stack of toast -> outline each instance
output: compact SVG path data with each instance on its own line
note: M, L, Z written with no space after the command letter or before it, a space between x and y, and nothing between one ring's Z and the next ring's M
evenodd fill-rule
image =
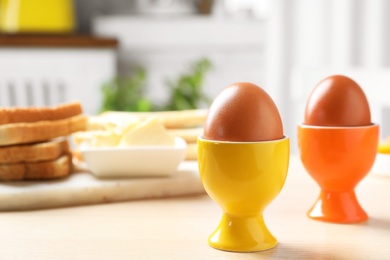
M86 130L88 118L83 114L80 102L72 102L52 107L24 107L4 108L0 109L0 180L5 181L30 180L45 179L54 179L68 176L72 169L72 157L67 137L71 134L78 131Z

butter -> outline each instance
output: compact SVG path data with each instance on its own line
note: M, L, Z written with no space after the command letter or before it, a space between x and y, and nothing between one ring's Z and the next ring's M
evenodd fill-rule
M121 135L125 132L131 127L139 123L140 121L141 120L135 117L127 117L126 119L115 117L109 118L105 118L97 116L92 116L90 117L89 117L87 129L90 131L99 130L113 132L116 134Z
M75 142L81 144L94 147L137 146L174 146L175 142L174 138L165 128L157 118L152 117L144 120L136 118L130 118L126 120L115 118L104 118L103 120L99 120L99 118L93 118L90 120L89 131L75 135L74 136Z
M96 132L90 142L91 146L97 147L112 146L117 146L120 140L121 136L122 135L115 134L114 132L106 131L98 131L100 132Z
M150 118L143 121L128 129L128 131L124 133L122 137L119 142L119 146L174 146L175 142L174 137L170 135L163 125L159 122L157 118Z

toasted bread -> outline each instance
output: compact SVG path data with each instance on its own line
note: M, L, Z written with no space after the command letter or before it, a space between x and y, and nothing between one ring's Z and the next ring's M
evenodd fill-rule
M152 112L119 112L109 111L105 112L100 115L102 117L110 117L114 118L125 119L129 117L135 117L143 120L150 117L156 117L167 129L174 128L183 128L194 127L203 125L205 121L207 116L208 110L204 109L195 109L193 110L170 111Z
M191 144L187 144L187 147L185 160L196 160L198 159L197 148L197 144L195 143L189 143Z
M203 134L203 128L199 127L195 128L191 128L179 129L169 129L168 131L171 135L183 138L187 143L196 143L199 136Z
M108 135L110 133L109 131L99 130L93 130L89 131L80 131L75 133L71 135L72 143L77 146L79 146L83 143L91 143L93 139L97 137L98 136Z
M28 123L42 121L49 121L65 119L71 117L82 114L82 110L80 102L69 102L71 103L62 104L55 107L20 107L4 108L0 109L0 125L6 124L21 123Z
M58 137L63 136L67 136L73 133L78 131L82 131L86 129L87 121L87 117L84 115L77 115L69 118L51 121L42 121L27 123L14 123L12 124L0 125L0 146L16 144L21 144L45 141Z
M69 153L56 159L47 161L35 162L20 163L10 164L0 164L0 181L13 181L28 180L51 179L55 179L65 177L69 175L71 171L72 167L72 159Z
M0 147L0 164L8 164L26 162L32 162L52 160L58 158L62 155L70 152L68 141L66 138L58 138L56 139L41 143L37 143L21 145L16 145Z

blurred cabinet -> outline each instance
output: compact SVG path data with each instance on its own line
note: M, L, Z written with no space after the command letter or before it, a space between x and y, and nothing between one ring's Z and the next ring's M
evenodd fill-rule
M0 106L54 105L58 103L74 100L81 100L85 113L94 114L98 112L101 101L100 88L103 82L113 77L116 73L116 56L117 40L108 38L98 38L87 36L52 36L12 35L1 35L0 40Z
M264 21L260 20L218 18L207 16L199 16L195 15L162 17L138 15L140 16L104 16L96 18L93 25L94 34L116 38L120 41L119 52L119 71L123 74L127 74L138 65L144 67L148 73L147 95L158 103L166 99L168 94L167 88L165 84L166 80L174 80L182 73L187 72L192 63L201 58L207 58L213 63L213 70L207 77L205 84L205 90L209 97L213 97L229 84L239 81L251 81L262 86L265 81L264 64L265 60L264 53L265 29Z

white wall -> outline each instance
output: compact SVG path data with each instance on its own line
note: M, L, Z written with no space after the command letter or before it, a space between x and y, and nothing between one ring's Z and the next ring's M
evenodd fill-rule
M264 22L256 20L230 20L223 18L219 18L195 16L168 18L119 16L103 16L96 19L94 25L94 32L99 35L112 36L116 37L120 40L119 55L119 65L121 74L127 74L136 66L142 66L147 70L149 79L147 87L149 97L158 103L167 99L168 92L165 83L167 79L174 80L181 74L188 71L192 63L202 58L209 58L213 65L213 69L207 76L204 88L207 95L212 98L228 85L238 81L250 81L264 86L265 81L264 66L265 62L264 51L265 33Z
M296 152L296 125L303 120L304 105L311 90L327 73L344 73L352 75L359 82L369 98L374 119L382 122L382 137L390 135L388 125L390 98L384 98L383 86L390 85L390 78L388 77L390 61L389 49L390 33L388 24L390 11L390 1L384 0L271 0L268 24L267 58L267 66L268 86L274 94L281 110L287 134L292 137L292 149ZM377 78L381 78L380 85ZM380 104L376 101L381 99Z

